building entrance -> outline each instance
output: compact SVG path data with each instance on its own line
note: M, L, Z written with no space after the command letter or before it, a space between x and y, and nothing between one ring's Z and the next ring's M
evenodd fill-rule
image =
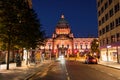
M63 56L65 57L67 54L67 48L65 47L59 47L58 50L58 56L64 55Z

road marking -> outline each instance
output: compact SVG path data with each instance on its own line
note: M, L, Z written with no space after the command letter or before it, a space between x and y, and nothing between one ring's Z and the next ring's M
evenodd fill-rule
M66 71L67 73L67 68Z
M113 76L111 73L107 73L108 75Z
M70 77L68 75L67 80L70 80Z
M93 69L98 70L97 68L93 68Z
M117 78L120 79L120 77Z
M68 73L65 74L68 76Z
M100 71L103 72L105 71Z
M69 74L65 65L66 76L67 74L67 80L70 80Z
M47 72L44 72L39 76L43 77L47 75Z

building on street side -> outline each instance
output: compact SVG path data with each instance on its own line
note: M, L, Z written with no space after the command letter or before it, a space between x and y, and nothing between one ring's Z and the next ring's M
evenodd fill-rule
M97 0L97 5L98 21L98 31L100 46L101 56L101 60L104 61L116 62L120 63L120 0Z

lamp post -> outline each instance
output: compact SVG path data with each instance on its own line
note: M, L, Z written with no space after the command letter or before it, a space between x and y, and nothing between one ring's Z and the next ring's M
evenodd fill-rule
M49 43L49 49L50 61L51 59L51 45Z
M109 61L108 55L109 49L111 46L112 45L108 45L107 48L107 53L106 51L107 55L107 61Z

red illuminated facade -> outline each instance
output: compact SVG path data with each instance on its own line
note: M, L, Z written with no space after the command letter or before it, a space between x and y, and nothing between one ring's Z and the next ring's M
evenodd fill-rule
M51 53L57 57L60 55L66 55L64 56L70 55L68 56L75 54L79 52L79 53L90 52L90 47L91 41L95 38L74 38L74 36L70 28L70 26L66 20L65 21L64 15L61 15L61 17L57 24L55 28L55 30L52 36L52 38L49 38L46 43L45 48L45 52L47 53Z

